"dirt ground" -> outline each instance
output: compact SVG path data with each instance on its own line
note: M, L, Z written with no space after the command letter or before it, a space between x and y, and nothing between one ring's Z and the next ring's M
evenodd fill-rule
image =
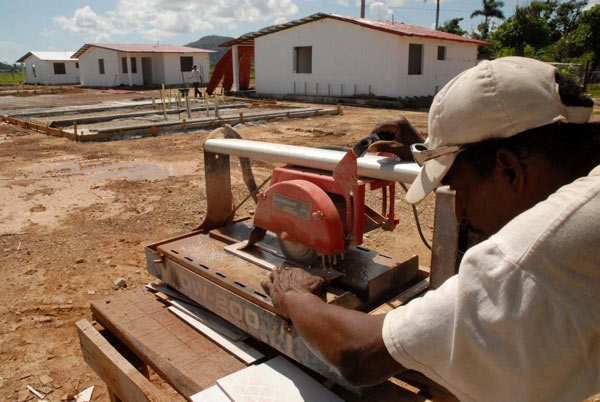
M48 375L55 390L47 399L54 401L90 385L96 385L94 401L108 401L105 387L82 359L74 323L81 318L90 318L89 303L120 291L114 288L115 278L124 277L129 288L143 286L154 279L146 271L143 255L144 245L188 232L203 221L205 205L202 147L207 131L111 142L79 143L35 133L2 123L0 129L0 262L2 276L0 287L0 400L16 400L18 391L24 390L28 384L39 388ZM308 146L331 145L350 145L367 134L376 122L399 116L399 111L347 107L343 116L323 116L312 119L286 120L238 128L244 138L256 140ZM419 240L412 217L399 188L396 210L401 222L394 232L368 234L366 246L401 257L419 254L422 264L429 265L429 253ZM0 110L27 106L43 107L124 99L124 95L115 95L86 90L72 94L0 98ZM421 206L424 230L430 238L433 206L431 198ZM426 130L426 112L402 112L421 132ZM240 199L245 191L238 170L233 167L236 199ZM255 162L258 180L270 172L271 165ZM130 98L150 98L150 94L129 94ZM252 209L249 203L240 216Z
M202 131L112 142L76 143L65 139L46 136L0 122L0 271L2 275L0 286L0 400L16 400L18 391L24 390L28 384L37 387L45 385L55 389L46 399L57 401L78 390L95 384L94 401L109 401L105 387L82 359L74 323L81 318L90 318L89 303L122 291L114 288L115 278L124 277L129 288L142 286L155 279L146 272L143 254L144 245L188 232L203 221L205 204L202 144L208 132ZM404 114L422 134L426 132L427 112L345 107L343 116L324 116L310 119L286 120L237 128L245 139L309 146L332 145L350 145L370 132L376 122ZM398 189L396 212L401 222L394 232L378 232L367 235L366 246L388 254L404 258L418 253L421 265L429 265L430 254L419 239L410 210ZM114 95L91 90L80 90L74 93L19 97L8 96L0 97L0 109L57 106L150 97L152 92ZM431 239L433 216L433 196L429 196L419 207L422 225L427 237ZM243 197L244 189L238 170L233 168L236 199ZM266 177L272 166L256 162L257 177ZM251 210L251 205L246 205L239 216Z

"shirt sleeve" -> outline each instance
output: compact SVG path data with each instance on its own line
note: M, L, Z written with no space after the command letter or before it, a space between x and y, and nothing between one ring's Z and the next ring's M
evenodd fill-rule
M520 352L514 349L514 337L532 328L517 328L524 315L530 313L530 298L534 296L535 283L524 276L500 251L492 241L488 240L470 249L463 259L459 273L449 279L439 288L387 314L382 331L384 342L391 356L405 367L416 370L450 390L462 401L482 400L481 395L487 395L486 400L503 400L508 395L496 392L499 381L504 389L519 388L520 383L516 373L511 372L512 358Z
M596 332L572 315L546 291L536 283L535 277L524 271L503 255L491 239L471 248L463 259L459 273L448 280L439 288L388 313L383 321L382 336L390 355L406 368L417 370L446 388L462 401L566 401L581 400L587 391L583 384L593 384L596 371L586 368L591 355L598 356L600 348ZM584 377L588 377L580 386L569 383L582 381ZM576 338L583 342L572 342ZM590 338L597 341L587 343Z

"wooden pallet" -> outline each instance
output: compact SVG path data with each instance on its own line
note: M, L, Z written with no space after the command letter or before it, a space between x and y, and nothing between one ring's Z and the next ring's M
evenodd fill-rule
M87 363L106 384L111 401L166 401L183 400L194 401L201 391L215 385L219 379L245 368L245 364L224 350L171 313L165 305L156 299L155 295L143 288L121 291L105 300L93 302L91 306L94 321L94 325L84 318L76 323L83 356ZM389 401L424 402L428 400L418 393L419 389L393 379L359 396L337 387L333 390L346 401ZM179 394L167 393L150 382L150 367ZM265 345L254 341L249 341L269 358L276 356L276 352Z

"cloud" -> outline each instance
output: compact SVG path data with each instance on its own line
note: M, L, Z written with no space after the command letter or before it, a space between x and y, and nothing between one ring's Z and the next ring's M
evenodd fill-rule
M27 53L28 50L22 45L18 43L10 41L0 41L0 60L9 64L13 64L18 59Z
M403 7L409 0L366 0L366 7L369 11L368 18L379 19L390 19L393 12L390 8ZM339 5L350 7L356 7L360 10L361 0L333 0ZM449 0L440 0L444 2ZM436 0L428 0L432 2Z
M584 11L586 11L597 5L600 5L600 0L589 0L586 6L584 7Z
M54 30L51 30L45 27L41 29L40 34L44 37L49 37L53 35L54 34Z
M393 12L388 6L388 5L383 2L375 2L369 5L369 17L372 19L385 20L389 20L392 18Z
M288 20L288 19L284 17L279 17L275 19L273 23L277 25L279 24L283 24L289 21Z
M241 23L268 23L272 21L285 21L299 12L294 0L204 0L200 1L182 0L118 0L114 9L101 15L96 14L89 6L77 9L72 17L56 16L53 21L62 29L83 35L87 40L100 41L110 40L117 36L136 33L148 40L157 40L185 33L193 33L209 30L217 26L224 26L233 30Z
M73 17L69 18L62 16L54 17L53 20L58 26L65 30L82 35L86 40L102 42L110 40L113 34L121 32L119 31L109 18L103 17L98 15L92 10L90 6L84 6L84 7L76 10Z
M401 7L406 5L407 1L408 0L386 0L385 3L386 3L388 7ZM434 3L436 2L434 1L433 1Z

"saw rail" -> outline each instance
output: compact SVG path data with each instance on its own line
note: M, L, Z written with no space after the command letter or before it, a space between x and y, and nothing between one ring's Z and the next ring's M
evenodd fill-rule
M208 139L204 144L204 151L216 154L231 155L249 158L266 162L281 163L323 170L332 172L347 152L325 149L254 141L239 139ZM412 183L420 171L420 167L415 162L404 162L394 158L368 154L357 159L358 177L377 179L394 182Z

